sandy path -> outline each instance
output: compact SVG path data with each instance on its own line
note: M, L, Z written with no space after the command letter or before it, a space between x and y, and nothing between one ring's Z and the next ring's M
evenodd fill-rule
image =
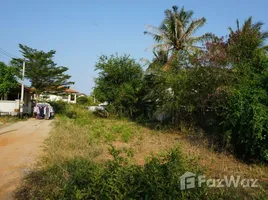
M12 199L12 192L18 185L20 181L24 174L28 171L30 167L34 162L36 157L45 138L52 129L51 123L53 122L50 120L42 120L30 119L26 121L21 121L10 125L5 127L0 128L0 200Z

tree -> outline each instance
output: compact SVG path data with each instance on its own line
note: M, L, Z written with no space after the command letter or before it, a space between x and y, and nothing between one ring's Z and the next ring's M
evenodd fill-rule
M233 30L230 26L229 29L230 31L228 43L228 51L229 55L232 59L233 62L243 61L247 62L251 60L251 59L254 55L253 54L256 49L261 49L268 50L268 46L263 45L265 41L268 37L268 31L261 31L261 27L265 24L261 22L252 23L252 17L249 17L244 23L242 27L240 27L240 24L238 20L236 22L237 26L237 30Z
M10 91L10 90L19 86L18 82L15 76L16 72L14 69L14 68L7 66L5 63L1 62L0 63L0 97L4 95Z
M267 47L264 44L266 38L268 38L268 32L262 30L263 23L261 22L253 23L250 16L244 23L241 28L237 20L237 30L230 29L230 34L227 43L227 51L228 59L231 65L232 72L234 79L230 88L230 94L228 97L225 112L223 112L224 118L222 122L225 132L224 138L226 138L236 154L245 158L258 159L268 162L268 156L268 99L267 83L268 65Z
M214 35L210 33L207 33L201 36L193 36L193 34L205 24L206 20L204 17L198 19L192 20L193 11L185 11L183 6L179 11L177 6L173 6L171 10L167 9L165 12L165 18L159 28L152 26L148 26L149 31L145 31L144 33L152 36L158 44L154 45L154 49L164 49L172 54L169 59L165 66L165 70L171 64L176 54L177 53L182 50L193 51L199 50L201 48L195 45L198 44L196 43L213 38L214 38Z
M214 41L206 42L204 50L195 54L192 58L193 58L192 61L194 64L194 65L198 65L210 67L225 68L228 66L227 42L224 39L224 37L220 38L215 38L215 40Z
M147 73L152 73L159 72L160 69L167 63L168 59L168 52L163 50L164 49L160 49L160 50L153 51L154 57L151 63L149 61L147 62L149 65L147 69L146 70Z
M13 66L19 70L21 69L21 65L24 59L27 61L25 69L25 78L29 79L31 83L31 87L34 88L37 95L37 99L42 92L49 91L56 91L70 85L75 83L68 80L72 77L65 73L68 69L67 67L59 66L53 61L54 56L56 52L55 50L51 50L48 52L40 51L36 49L31 48L25 45L19 44L20 50L24 58L20 59L13 58L11 62Z
M140 89L142 81L143 73L141 66L133 59L126 55L121 56L113 55L109 57L102 55L99 60L95 65L95 69L99 71L99 76L95 80L96 86L94 90L94 94L100 102L108 101L109 107L114 109L114 112L118 115L132 116L136 110L135 105L138 101L137 95Z

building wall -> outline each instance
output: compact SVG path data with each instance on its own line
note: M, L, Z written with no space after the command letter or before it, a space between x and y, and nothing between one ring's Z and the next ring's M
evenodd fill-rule
M0 113L5 114L13 115L17 115L19 111L20 107L20 96L13 94L17 94L17 93L16 89L15 91L12 91L12 93L5 95L5 96L4 100L0 100ZM24 104L22 109L23 111L23 113L31 114L32 110L31 93L29 93L26 89L24 92L24 98L23 102ZM11 98L12 97L14 98Z
M70 103L76 103L77 96L74 92L73 94L60 95L50 94L44 95L40 95L40 99L42 99L48 101L59 101L59 100Z
M6 114L13 115L17 115L18 112L16 111L19 111L19 107L20 103L19 105L20 101L18 100L13 100L15 101L9 100L2 100L4 101L0 101L0 115Z

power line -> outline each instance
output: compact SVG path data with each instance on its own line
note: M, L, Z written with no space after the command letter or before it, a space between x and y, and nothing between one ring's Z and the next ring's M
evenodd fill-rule
M1 54L0 55L0 56L6 60L7 60L9 59Z
M0 50L1 55L3 55L9 58L13 58L12 57L5 53Z
M0 49L0 50L4 52L12 57L16 57L16 56L8 52L1 48Z
M8 52L1 48L0 47L0 52L1 54L6 56L12 59L12 58L16 58L18 57Z

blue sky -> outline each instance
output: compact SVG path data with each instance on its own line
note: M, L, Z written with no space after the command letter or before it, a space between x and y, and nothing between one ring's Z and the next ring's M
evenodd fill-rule
M188 10L194 10L195 14L195 18L206 17L207 23L198 34L206 32L212 32L220 36L224 36L228 34L228 26L234 27L236 18L243 21L249 16L253 16L254 21L263 21L265 24L264 29L268 30L268 21L267 14L268 0L257 0L253 1L245 0L202 0L182 0L178 1L170 0L132 0L49 0L44 1L32 0L0 0L0 22L1 26L0 41L0 47L10 53L19 57L21 56L18 48L19 43L27 45L34 48L47 51L53 49L57 51L55 60L58 64L69 68L68 73L72 75L72 80L75 81L74 89L89 94L94 86L94 77L98 76L94 70L94 66L101 54L126 53L137 59L143 58L152 59L152 54L150 50L146 51L144 50L155 42L150 37L143 34L146 24L158 26L164 17L164 10L174 5L183 6ZM9 58L0 53L0 61L8 62Z

